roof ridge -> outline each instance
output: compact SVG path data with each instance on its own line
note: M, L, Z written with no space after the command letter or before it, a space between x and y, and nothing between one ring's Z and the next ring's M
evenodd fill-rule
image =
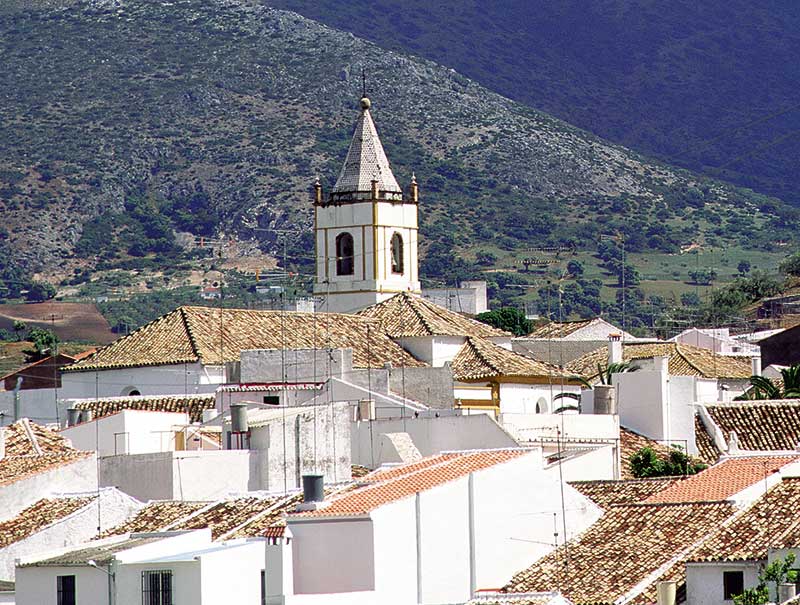
M193 352L197 358L202 360L197 343L196 338L190 325L188 312L187 310L189 307L182 306L177 309L180 313L181 319L187 334ZM220 307L220 314L222 314L223 309ZM224 365L224 360L221 359L221 364ZM210 307L206 307L207 310Z
M467 344L473 348L476 354L481 360L484 363L489 367L496 373L500 373L501 371L498 367L487 358L481 350L475 343L476 340L483 340L476 337L469 336L467 339ZM488 341L484 341L488 344L493 344Z
M416 304L423 299L419 296L419 300L415 299L409 292L403 292L399 295L405 300L408 301L409 306L414 313L425 328L430 334L434 334L435 330L425 318Z
M685 362L702 376L706 377L706 373L696 366L693 362L688 359L681 346L680 347L681 343L675 341L674 345L677 352Z

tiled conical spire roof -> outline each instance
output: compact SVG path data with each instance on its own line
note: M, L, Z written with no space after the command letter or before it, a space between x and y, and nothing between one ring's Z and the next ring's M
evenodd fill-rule
M345 193L370 192L373 180L377 181L379 191L403 193L392 172L369 111L371 103L369 99L364 96L361 100L361 113L356 124L354 135L343 167L332 193Z

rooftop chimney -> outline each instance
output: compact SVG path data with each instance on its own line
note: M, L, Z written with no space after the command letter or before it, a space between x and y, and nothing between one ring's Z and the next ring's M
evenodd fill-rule
M760 355L752 357L752 376L762 376L762 368L761 359Z
M302 475L303 491L303 501L297 505L297 511L309 511L318 510L327 507L330 503L325 501L324 496L324 480L323 475L314 474Z
M777 586L778 593L778 597L777 602L781 604L791 600L796 596L796 588L795 584L791 583L782 583Z
M657 605L675 605L676 601L676 587L677 583L674 581L663 581L657 583Z
M621 334L614 333L609 335L608 356L608 364L623 363L623 344L621 338Z
M727 447L729 454L734 454L739 452L739 447L738 436L735 431L730 431L729 436Z

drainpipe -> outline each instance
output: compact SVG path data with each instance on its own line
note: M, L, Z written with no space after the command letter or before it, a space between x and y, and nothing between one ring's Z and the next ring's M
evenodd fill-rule
M419 604L423 603L423 599L422 584L423 580L422 557L422 539L421 514L420 493L417 491L415 498L415 510L416 532L416 568L417 590L417 603Z
M475 521L474 483L474 473L470 473L468 477L468 521L469 553L470 598L475 598L477 588L476 567Z

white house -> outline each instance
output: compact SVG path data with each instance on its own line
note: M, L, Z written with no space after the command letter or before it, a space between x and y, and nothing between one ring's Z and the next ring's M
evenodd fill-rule
M385 467L361 479L362 485L306 506L305 512L289 515L285 537L291 537L290 544L277 540L284 570L291 568L291 573L283 576L282 595L270 594L271 598L283 597L286 603L462 603L473 597L478 589L500 587L516 569L526 566L553 548L554 518L557 527L563 527L562 510L569 511L566 523L569 538L579 533L599 517L601 509L568 485L563 485L563 499L556 474L544 472L541 449L509 449L445 453L399 467Z
M245 539L213 543L209 529L184 532L168 532L149 534L126 534L83 544L80 548L64 549L21 559L16 570L16 605L132 605L220 603L229 602L244 605L261 605L264 596L265 548L263 539Z
M710 350L720 355L731 355L760 356L760 350L758 346L742 339L731 337L729 328L693 328L687 329L669 340Z
M407 353L380 330L374 320L353 315L191 307L180 307L99 350L90 356L62 369L61 398L104 398L121 396L190 395L215 392L220 385L237 381L241 351L257 349L290 350L316 348L320 350L344 348L353 350L353 366L357 368L380 367L387 363L414 368L426 365Z
M317 255L314 295L323 298L321 309L332 312L350 312L382 301L399 292L420 293L418 266L418 190L416 179L412 178L408 193L404 192L393 175L370 113L371 102L367 97L360 100L361 110L350 147L340 174L328 197L324 199L320 181L315 182L314 218L315 240Z

